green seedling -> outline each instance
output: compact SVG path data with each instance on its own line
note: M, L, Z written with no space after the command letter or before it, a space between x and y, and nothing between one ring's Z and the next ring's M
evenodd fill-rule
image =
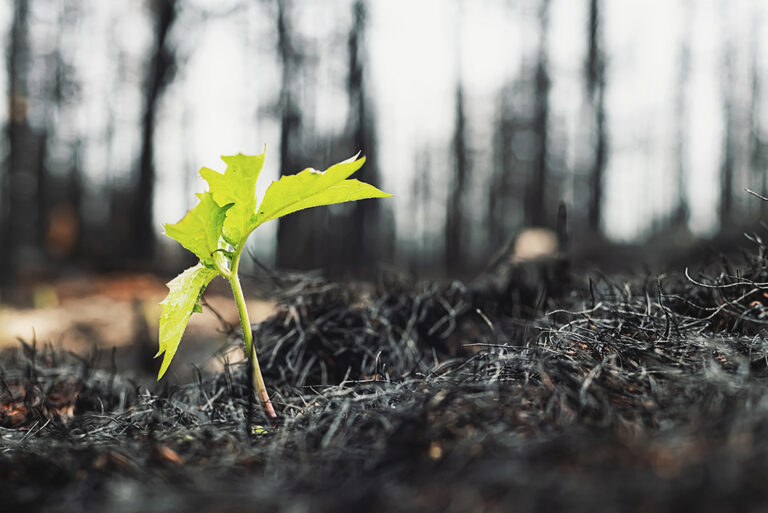
M245 352L251 367L253 385L269 416L276 417L262 376L253 342L253 335L238 274L242 253L249 235L258 227L267 222L306 208L358 200L392 196L370 185L348 178L364 164L365 158L356 156L332 166L323 172L308 168L294 175L283 176L269 186L260 204L258 204L255 189L265 158L265 153L253 156L239 155L221 157L227 166L223 174L204 167L199 173L208 184L209 191L197 195L200 201L178 223L164 225L165 233L199 258L198 264L186 270L168 283L169 293L161 303L162 309L159 325L159 350L156 356L164 355L158 378L162 378L174 357L191 315L201 311L201 295L214 277L221 276L230 283L242 325Z

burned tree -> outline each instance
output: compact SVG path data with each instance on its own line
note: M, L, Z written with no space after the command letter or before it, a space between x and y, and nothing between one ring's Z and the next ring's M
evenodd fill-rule
M81 100L81 87L71 55L78 21L84 14L79 0L60 4L55 28L56 45L49 59L48 73L49 77L46 89L45 116L45 131L48 135L46 149L46 169L51 168L43 184L39 184L40 224L40 242L44 246L49 268L56 263L62 263L74 257L82 257L83 214L82 209L84 186L81 165L82 136L65 128L76 123L75 117Z
M532 164L530 181L527 188L525 200L525 221L528 226L548 226L547 192L549 168L548 160L549 102L550 80L548 68L548 48L549 14L550 0L541 0L538 13L539 23L539 44L534 79L534 109L532 123L532 130L535 135L536 143Z
M600 11L600 0L589 0L587 61L585 67L586 91L591 113L591 126L594 136L593 144L594 146L592 159L588 174L589 179L588 228L594 232L599 232L602 214L603 184L608 152L605 104L605 59L602 47L602 23Z
M366 157L366 164L354 175L357 179L381 187L377 156L376 133L373 108L368 96L366 63L367 59L366 34L367 28L367 0L355 0L352 5L352 22L347 39L348 69L346 84L349 112L340 148L345 149L339 158L345 158L359 152ZM335 228L326 235L331 243L323 245L324 267L335 274L350 273L357 275L369 274L375 264L388 259L383 234L386 230L379 201L361 201L333 211L330 215Z
M752 176L751 177L752 186L758 189L763 196L768 196L768 171L766 167L768 160L766 153L766 143L764 139L762 123L760 118L762 86L761 76L762 70L760 64L761 50L758 37L759 31L758 17L756 16L751 35L750 48L752 61L751 66L751 83L749 117L749 164ZM768 212L768 202L760 201L760 212L762 217Z
M133 218L131 243L133 256L140 260L150 260L154 254L155 238L153 220L153 204L155 175L154 158L154 141L157 109L163 93L175 74L176 57L170 41L170 33L176 20L178 7L176 0L152 0L149 4L154 23L154 41L144 86L144 110L142 118L142 139L137 184L134 195L132 209Z
M523 220L524 186L525 177L520 171L528 168L528 161L523 161L522 155L514 143L516 136L528 130L528 121L516 108L520 104L519 97L526 86L525 81L521 76L512 82L506 84L500 92L498 99L498 117L495 123L493 147L495 167L487 188L487 207L489 242L489 248L500 248L507 243L514 232L519 229Z
M688 169L688 141L687 126L689 119L688 88L691 66L691 22L693 6L689 0L686 5L686 14L684 21L683 33L681 37L678 61L678 69L675 100L675 132L676 184L678 196L677 205L672 215L671 221L675 225L686 226L689 218L689 208L686 190L686 184Z
M430 209L430 199L433 193L431 180L432 172L431 154L429 147L423 147L416 151L414 158L414 174L411 186L411 195L409 199L409 211L413 213L413 223L412 231L417 237L413 242L413 246L408 252L408 265L411 272L423 271L430 265L434 265L435 250L433 236L429 232L431 214Z
M291 0L276 0L277 47L282 67L281 84L279 101L280 121L280 174L291 174L300 170L302 165L303 142L301 137L302 115L299 105L300 90L298 84L302 58L293 30L291 15ZM312 229L312 219L318 215L315 211L286 217L279 220L277 232L276 261L279 266L294 269L307 269L312 264L306 253L315 253L318 246L313 239L319 236Z
M445 227L445 263L446 271L451 272L461 271L465 263L466 257L464 249L466 245L465 236L463 199L468 180L469 166L466 127L466 120L463 87L459 82L455 94L455 121L453 139L453 178L450 183L449 198L447 205Z
M379 174L376 150L376 137L373 110L367 97L365 64L366 60L366 42L367 12L365 0L355 0L353 7L353 22L348 40L349 69L347 85L350 109L348 129L351 134L353 150L362 152L367 158L365 166L357 173L357 179L380 186ZM367 266L382 259L380 244L381 226L380 201L360 201L352 206L350 218L343 222L349 227L344 245L349 249L347 263L353 271L360 272Z
M28 122L29 94L29 76L31 56L29 29L31 1L23 0L15 0L13 4L13 17L7 46L9 118L5 130L7 153L0 189L0 256L0 267L6 272L0 273L0 284L7 284L18 264L17 257L19 251L32 249L37 242L36 237L37 229L36 208L30 208L37 192L38 142Z
M720 169L720 184L719 217L721 228L729 224L733 218L733 196L735 165L734 115L733 76L734 71L732 63L733 53L732 42L726 41L723 56L723 62L725 69L725 74L722 86L722 104L724 121L723 144Z

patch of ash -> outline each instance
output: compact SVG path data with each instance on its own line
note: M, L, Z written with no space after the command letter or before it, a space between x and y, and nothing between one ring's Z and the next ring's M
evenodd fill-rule
M460 284L390 284L364 298L347 287L314 280L285 296L277 314L258 327L260 357L279 417L272 422L251 399L245 366L240 362L183 386L138 387L115 372L94 371L89 360L27 345L2 364L0 494L11 511L253 511L526 511L761 511L768 497L763 481L768 472L768 345L762 331L762 309L768 280L762 258L755 258L738 270L691 277L684 274L630 283L599 277L580 280L561 296L518 309L504 303L523 296L479 293ZM525 316L505 316L504 312L523 312Z

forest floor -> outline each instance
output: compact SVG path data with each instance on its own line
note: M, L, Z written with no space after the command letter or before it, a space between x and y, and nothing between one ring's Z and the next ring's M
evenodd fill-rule
M155 375L159 364L154 358L157 348L157 323L161 309L159 303L168 292L164 280L152 274L133 274L122 273L96 276L89 275L30 284L16 289L15 300L0 305L0 350L19 346L19 340L48 344L60 350L86 354L105 349L115 349L120 368L131 370L145 378ZM209 373L223 370L220 359L213 357L219 348L226 345L234 327L240 324L234 301L222 283L214 283L205 296L206 315L192 315L185 336L185 350L178 354L178 362L169 376L173 381L182 382L191 379L194 365ZM251 298L246 301L253 322L261 322L275 312L275 300Z
M624 511L768 511L768 436L768 260L762 247L742 262L724 259L691 275L683 272L625 277L576 272L553 283L548 262L533 263L506 274L503 286L412 281L390 277L367 291L314 278L297 282L278 298L274 313L256 326L261 362L279 417L271 421L251 398L236 331L218 353L218 365L192 373L191 379L153 383L117 356L71 352L28 340L4 351L0 371L0 483L3 511L109 512L242 512L258 510L288 512L384 512L459 511L475 512ZM221 333L211 334L211 345L220 344Z

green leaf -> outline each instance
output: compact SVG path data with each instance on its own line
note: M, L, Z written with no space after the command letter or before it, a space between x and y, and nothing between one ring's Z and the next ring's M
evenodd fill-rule
M164 353L163 361L158 376L158 380L163 376L175 355L191 314L198 310L202 293L213 278L220 273L199 263L197 265L186 270L168 283L169 293L161 303L162 309L159 325L159 350L155 358Z
M231 208L226 213L226 217L223 224L223 236L233 247L239 247L253 228L252 221L257 205L257 200L255 190L257 181L263 166L265 156L265 152L255 156L247 156L240 153L233 156L222 156L222 159L227 165L224 175L206 167L200 169L200 175L207 181L214 200L221 207L232 204Z
M215 267L213 254L219 247L219 241L222 231L222 226L229 206L221 207L215 202L211 193L196 194L201 201L188 212L182 220L175 224L168 224L164 225L166 235L179 242L184 247L198 256L202 263L209 267Z
M279 181L273 182L268 189L255 217L254 228L266 222L306 208L371 198L389 197L390 195L368 184L355 180L346 180L365 163L365 157L358 159L352 158L334 165L322 172L309 168L304 170L297 174L280 177Z
M201 302L202 296L202 290L200 297L199 295L194 305L192 314L193 313L202 313L202 300Z

